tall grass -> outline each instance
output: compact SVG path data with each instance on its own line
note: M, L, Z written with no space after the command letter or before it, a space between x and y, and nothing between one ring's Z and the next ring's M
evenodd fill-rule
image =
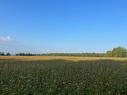
M127 64L124 62L107 60L89 61L80 61L76 62L60 60L40 61L28 61L8 60L0 60L0 95L127 95Z

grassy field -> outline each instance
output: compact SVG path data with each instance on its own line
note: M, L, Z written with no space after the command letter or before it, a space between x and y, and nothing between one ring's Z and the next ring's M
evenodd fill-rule
M127 58L113 57L82 57L68 56L0 56L1 61L3 59L9 60L7 59L20 60L30 61L35 60L64 60L73 61L77 61L92 60L107 60L122 61L126 61L127 63Z
M75 57L59 57L49 56L37 57L39 56L33 57L17 57L14 56L10 57L0 57L0 95L127 95L127 63L126 58L97 58L91 57L93 58Z

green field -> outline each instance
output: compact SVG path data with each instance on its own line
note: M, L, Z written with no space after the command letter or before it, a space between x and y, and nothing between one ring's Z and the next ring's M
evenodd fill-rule
M127 62L108 60L92 60L86 61L88 60L80 61L74 61L54 60L41 60L39 61L35 60L31 61L15 60L10 59L10 60L5 59L1 59L0 62L0 95L127 95Z

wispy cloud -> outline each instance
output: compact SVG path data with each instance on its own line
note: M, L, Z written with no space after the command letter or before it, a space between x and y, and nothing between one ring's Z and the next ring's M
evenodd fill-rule
M8 44L12 42L10 41L12 41L10 36L0 36L0 44Z

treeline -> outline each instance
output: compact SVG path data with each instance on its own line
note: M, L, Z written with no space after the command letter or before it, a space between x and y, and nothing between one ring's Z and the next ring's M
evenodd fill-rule
M49 56L75 56L88 57L104 57L105 53L47 53L49 54L44 54L42 55Z
M16 56L37 56L37 54L27 53L17 53Z
M46 54L44 55L53 56L76 56L89 57L127 57L127 49L123 47L117 47L115 48L114 48L110 51L105 52L107 53L56 53Z
M74 56L89 57L127 57L127 49L123 47L115 47L117 48L114 48L110 51L105 52L107 53L54 53L40 54L25 53L18 53L14 55L19 56ZM9 53L0 52L0 56L11 56L12 54L8 52Z
M11 56L11 53L7 52L8 53L0 52L0 56Z
M17 56L75 56L88 57L104 57L105 55L105 53L53 53L39 54L25 53L18 53L14 55ZM0 53L0 56L12 56L12 54L10 53L4 54L6 53L1 52L3 53Z

